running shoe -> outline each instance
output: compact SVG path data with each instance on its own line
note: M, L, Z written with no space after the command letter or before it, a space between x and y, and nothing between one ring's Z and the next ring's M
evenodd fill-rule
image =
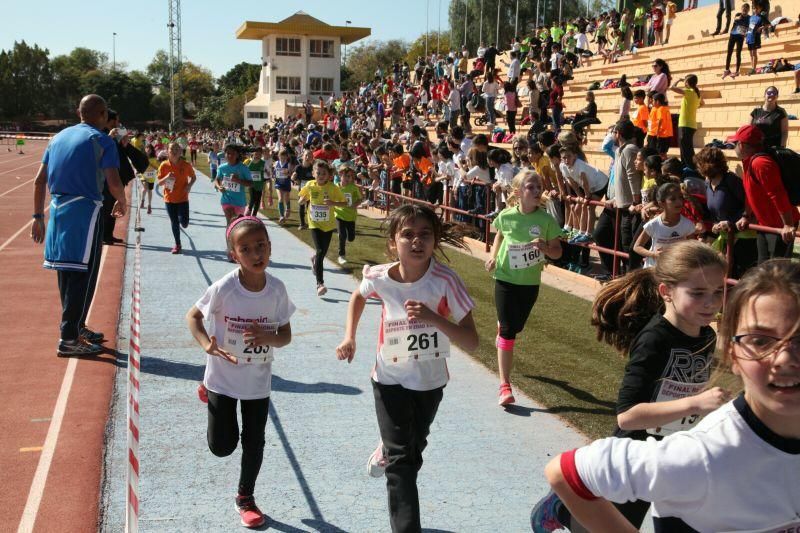
M171 253L174 254L180 254L182 250L181 247L181 246L176 245L171 249Z
M265 516L256 505L253 496L245 496L237 495L236 500L236 508L240 516L242 526L249 528L257 528L263 525L267 521Z
M92 344L96 344L101 342L105 340L103 333L99 332L95 332L85 327L79 331L79 336L84 342Z
M321 297L327 293L327 289L325 285L323 284L318 284L317 287L317 295Z
M97 344L80 342L79 340L73 341L60 341L57 351L57 357L89 356L100 355L103 351L103 347Z
M384 448L381 441L368 459L367 466L367 470L370 477L378 478L384 476L386 466L388 462Z
M338 263L341 265L343 265L347 263L347 259L343 256L339 256L338 259Z
M534 507L531 513L531 526L534 533L545 533L567 528L568 526L561 523L558 518L558 511L562 508L563 504L554 492L551 492L539 501Z
M583 233L578 235L573 239L572 243L575 244L584 244L592 242L592 238L589 234Z
M498 405L505 406L515 403L515 400L510 383L501 383L498 398Z
M281 216L278 221L279 224L283 225L285 222L285 217Z
M202 402L207 404L208 402L208 391L207 389L202 382L198 385L197 389L197 393L200 400Z
M147 213L148 215L152 214L152 210L151 206L148 206L147 211Z

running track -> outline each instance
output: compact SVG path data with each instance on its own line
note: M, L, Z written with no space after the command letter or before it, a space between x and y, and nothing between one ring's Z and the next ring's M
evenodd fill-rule
M0 426L3 430L0 434L0 531L90 531L96 529L104 436L116 365L124 365L124 356L118 362L113 352L95 359L62 359L55 356L60 318L60 304L55 273L42 269L43 246L33 244L29 236L32 208L33 180L46 145L46 141L28 141L24 155L0 151L0 302L0 336L3 340L0 359ZM89 326L105 333L108 347L115 347L125 247L105 247L98 289L89 317ZM118 227L126 228L124 220Z

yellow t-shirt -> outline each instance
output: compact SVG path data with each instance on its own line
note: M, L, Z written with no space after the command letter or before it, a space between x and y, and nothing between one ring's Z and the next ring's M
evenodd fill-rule
M678 123L678 127L684 127L693 129L697 129L696 114L700 104L700 98L697 94L694 89L688 88L684 90L683 98L681 104Z
M302 188L298 194L299 197L308 200L307 216L308 227L312 229L319 229L323 231L333 231L336 227L336 225L333 206L325 205L324 200L327 198L334 202L344 202L345 198L340 188L331 181L320 187L315 180L309 182Z

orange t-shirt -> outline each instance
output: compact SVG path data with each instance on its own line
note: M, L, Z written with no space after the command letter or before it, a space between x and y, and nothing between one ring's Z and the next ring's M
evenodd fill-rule
M408 153L404 153L399 156L393 159L394 171L392 174L392 179L405 179L404 174L410 169L411 163L411 158Z
M415 166L420 173L421 174L420 179L425 185L429 185L432 183L433 175L432 168L433 170L433 165L431 161L427 157L423 157L418 160L414 161Z
M635 117L633 121L634 125L639 128L646 133L648 130L648 122L650 114L648 107L644 104L638 106L638 109Z
M672 117L668 106L662 106L653 109L653 112L656 116L655 124L657 128L655 136L659 138L669 138L673 136Z
M189 177L195 178L195 173L193 167L187 162L181 159L178 164L173 166L169 160L162 162L158 170L158 177L160 180L172 172L175 177L175 181L171 191L166 185L163 189L164 202L168 203L180 203L188 201L189 187L188 189Z

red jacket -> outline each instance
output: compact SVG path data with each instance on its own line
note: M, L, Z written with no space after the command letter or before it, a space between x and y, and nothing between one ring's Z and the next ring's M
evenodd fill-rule
M747 202L755 216L758 224L775 228L783 228L783 222L779 214L790 211L793 223L800 221L800 213L790 202L782 181L779 168L775 162L768 156L753 156L743 161L743 183Z

